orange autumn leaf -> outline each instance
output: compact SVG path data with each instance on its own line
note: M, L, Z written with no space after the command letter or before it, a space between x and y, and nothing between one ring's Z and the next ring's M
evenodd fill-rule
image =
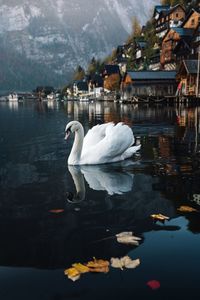
M52 213L57 214L64 212L64 209L53 209L48 212Z
M104 273L108 273L109 271L109 262L105 260L93 258L95 259L92 261L90 261L85 265L89 268L90 272Z
M105 267L109 266L109 262L105 260L99 259L94 258L94 259L93 261L89 261L86 265L87 267L92 268Z
M163 221L168 220L169 220L169 217L168 217L164 215L159 213L160 214L152 214L151 217L155 220Z
M180 206L177 210L181 212L197 212L198 210L189 206Z
M109 271L109 267L107 266L103 267L98 267L92 268L94 267L90 268L92 267L89 268L90 272L103 273L108 273Z

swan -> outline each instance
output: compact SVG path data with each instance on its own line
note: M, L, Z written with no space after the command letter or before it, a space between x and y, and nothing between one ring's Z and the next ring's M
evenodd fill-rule
M133 146L135 140L132 131L130 127L120 122L115 125L112 122L94 126L94 127L89 130L84 138L84 131L83 127L81 123L77 121L71 121L66 125L65 132L66 133L65 137L66 141L70 135L70 133L74 133L75 137L71 152L68 158L68 165L92 165L109 163L121 161L131 157L136 151L140 149L141 145Z

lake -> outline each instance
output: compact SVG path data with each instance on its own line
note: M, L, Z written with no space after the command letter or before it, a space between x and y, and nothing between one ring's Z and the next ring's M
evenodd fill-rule
M102 297L117 299L195 299L195 293L200 291L199 283L200 263L200 108L195 106L147 105L130 105L115 103L43 102L32 102L27 100L19 103L0 103L0 235L1 239L0 254L0 299L5 300L21 299L26 300L102 299ZM132 128L137 143L141 143L141 150L129 160L119 163L95 166L68 167L67 161L73 141L72 136L66 143L64 136L65 124L74 119L82 123L86 132L95 124L112 121L116 122L123 121ZM73 282L64 275L64 271L74 263L86 263L94 258L103 259L120 258L127 255L134 260L140 258L140 264L137 268L120 270L111 267L108 274L82 274L78 281ZM141 239L138 246L118 243L115 234L129 230ZM160 213L170 218L165 221L156 221L150 215ZM197 210L192 212L178 210L182 205ZM152 286L152 279L157 285Z

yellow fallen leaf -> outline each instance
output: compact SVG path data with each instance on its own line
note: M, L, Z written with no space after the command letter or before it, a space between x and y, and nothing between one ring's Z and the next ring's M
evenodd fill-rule
M88 267L80 263L74 263L72 266L80 273L86 273L90 271Z
M68 278L72 280L73 281L75 281L79 279L80 277L80 272L75 268L71 267L71 268L64 270L64 274L68 276Z
M181 206L176 210L183 212L197 212L198 210L189 206Z
M164 221L165 220L169 220L169 217L166 216L159 213L160 214L152 214L151 217L156 220Z

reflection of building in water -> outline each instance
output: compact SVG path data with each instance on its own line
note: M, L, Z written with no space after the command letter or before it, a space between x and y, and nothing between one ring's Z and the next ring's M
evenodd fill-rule
M159 156L161 156L163 158L168 158L172 156L171 142L172 138L173 137L166 136L162 136L164 135L158 137L159 152Z
M17 101L8 101L8 105L11 110L18 110L19 106L19 102Z
M188 109L182 108L180 107L178 111L177 112L177 126L175 126L176 137L175 146L176 150L179 151L189 152L188 151L195 153L200 149L199 141L200 137L200 112L198 107Z

